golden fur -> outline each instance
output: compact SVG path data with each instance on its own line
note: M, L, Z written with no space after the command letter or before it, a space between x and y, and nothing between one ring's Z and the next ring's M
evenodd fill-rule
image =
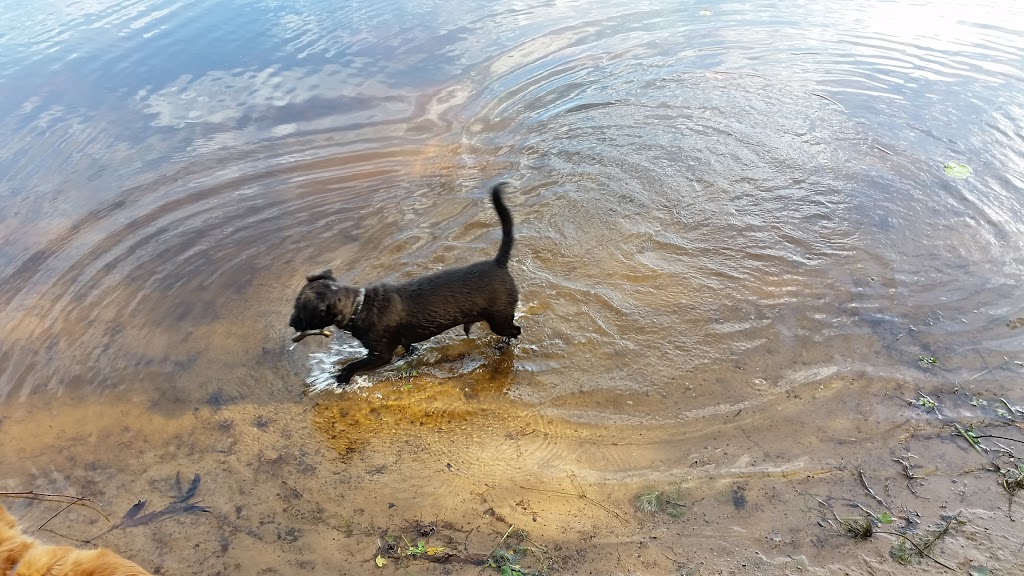
M33 538L23 535L17 526L14 518L0 504L0 576L152 576L149 572L107 549L82 550L67 546L54 546L44 544Z

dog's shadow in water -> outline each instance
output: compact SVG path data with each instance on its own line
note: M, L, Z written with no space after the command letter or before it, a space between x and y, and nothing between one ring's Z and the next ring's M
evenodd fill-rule
M318 394L313 409L313 423L326 443L346 458L374 443L386 444L412 430L419 439L437 438L436 434L423 432L462 429L478 430L482 426L511 418L518 420L521 409L506 394L516 381L515 353L511 346L498 351L488 338L481 342L470 341L434 345L414 356L370 375L361 375L348 386L339 388L332 375L324 380L336 394Z
M329 391L338 392L351 391L372 386L381 382L413 379L421 376L439 380L450 378L469 380L473 391L497 392L506 389L513 382L515 343L508 343L504 339L488 335L481 338L465 338L460 336L449 339L442 337L417 346L413 353L401 356L385 368L373 372L357 375L349 385L338 385L334 376L343 364L365 355L365 349L353 338L342 332L332 338L326 351L310 353L310 372L306 380L306 394Z

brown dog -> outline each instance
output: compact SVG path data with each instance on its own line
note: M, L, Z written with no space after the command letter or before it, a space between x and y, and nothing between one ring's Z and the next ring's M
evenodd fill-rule
M467 337L474 322L486 321L492 332L510 339L520 336L521 328L514 323L514 314L518 299L517 287L507 267L514 240L512 216L502 200L503 184L498 184L491 190L491 198L502 225L502 239L496 258L459 268L444 270L399 284L381 283L363 289L339 284L330 269L308 277L295 302L289 326L300 332L321 330L331 325L350 332L369 352L367 356L347 364L335 377L339 383L346 384L357 372L371 370L388 364L400 345L407 355L413 351L413 344L426 340L456 326L463 325Z
M67 546L53 546L44 544L32 538L23 535L17 527L15 519L0 504L0 575L5 576L152 576L146 570L107 549L82 550Z

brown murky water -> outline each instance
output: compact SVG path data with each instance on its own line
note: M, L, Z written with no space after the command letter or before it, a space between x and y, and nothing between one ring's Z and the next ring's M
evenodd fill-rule
M110 519L76 506L47 522L63 505L8 497L1 500L35 535L58 544L86 540L105 530L141 497L156 511L176 496L175 478L203 477L195 499L210 509L114 530L95 539L160 574L500 574L479 564L497 547L520 546L522 568L552 574L932 574L944 569L928 558L907 568L888 556L900 537L882 533L860 543L840 534L836 517L893 514L876 528L925 541L928 527L960 513L931 554L959 572L1019 573L1023 546L1009 492L1024 437L1023 389L1024 165L1024 10L1009 0L964 7L950 2L727 3L565 2L203 2L111 1L0 4L0 447L0 490L63 493L90 498ZM521 341L501 352L482 328L467 341L458 330L427 343L420 353L336 391L328 378L331 362L360 353L349 338L288 342L290 305L304 275L330 266L349 284L403 278L493 255L501 233L482 186L502 176L515 182L507 199L518 225L512 269L521 287ZM420 543L459 555L442 566L409 552ZM956 424L985 436L983 455L953 433ZM943 172L946 161L966 162L974 172L961 180ZM657 513L638 509L644 492L659 492Z

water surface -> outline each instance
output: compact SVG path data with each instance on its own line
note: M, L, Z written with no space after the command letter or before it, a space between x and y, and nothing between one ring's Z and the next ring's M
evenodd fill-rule
M861 486L858 469L885 491L889 511L935 523L943 511L966 510L966 524L941 552L949 561L1000 568L1018 549L997 475L980 471L987 460L948 436L950 422L1008 425L1023 418L995 406L1020 404L1024 257L1024 95L1024 11L1009 0L964 7L951 2L724 3L572 2L212 2L0 2L0 207L0 462L2 489L74 492L95 499L117 515L139 498L163 498L177 470L204 474L204 500L217 517L190 516L109 534L101 542L167 573L369 571L379 535L432 519L465 551L486 554L513 523L547 548L548 571L667 574L703 563L711 572L731 569L907 572L887 558L888 541L859 547L820 525L820 499L849 515L851 501L880 508ZM501 235L484 187L500 177L515 184L507 199L518 226L511 268L521 288L521 341L502 353L482 326L467 341L458 330L429 342L415 357L361 378L353 391L324 390L328 362L359 354L349 338L288 343L290 304L305 274L329 267L351 285L404 278L492 256ZM633 496L650 489L677 492L689 505L681 519L637 513ZM898 462L910 451L934 479L909 485ZM82 538L97 517L69 515L61 533ZM25 503L15 512L44 522L55 510ZM972 176L957 180L942 170L948 160L969 164ZM940 402L938 414L913 403L922 393ZM403 569L432 573L430 564L407 562Z

